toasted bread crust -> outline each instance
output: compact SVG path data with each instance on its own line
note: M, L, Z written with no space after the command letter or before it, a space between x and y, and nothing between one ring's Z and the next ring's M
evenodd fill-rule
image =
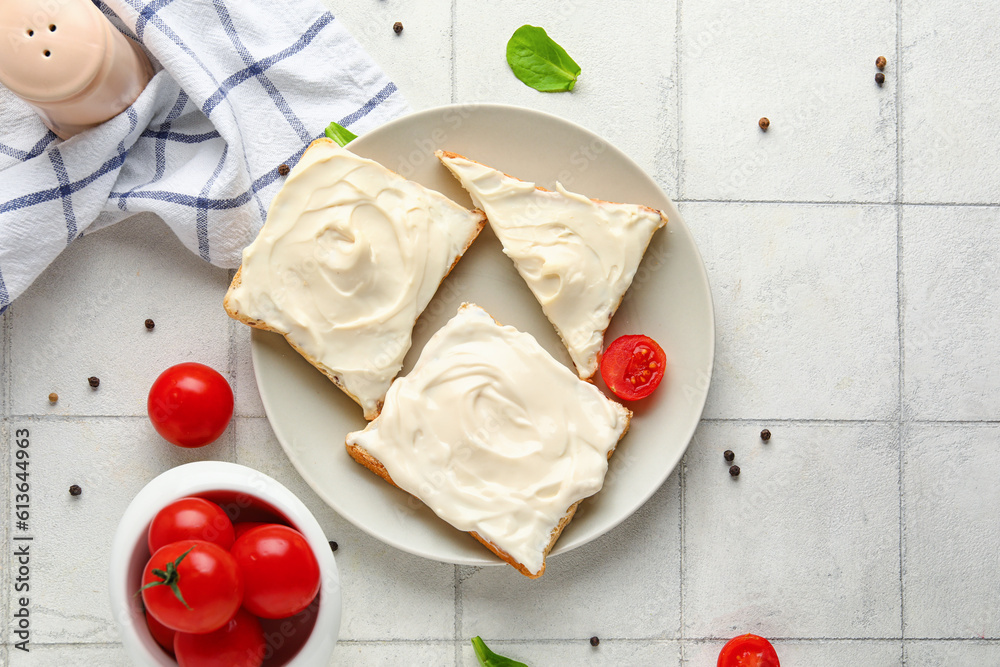
M231 299L233 292L242 284L242 265L237 271L223 300L224 309L231 318L249 326L266 331L282 334L291 347L321 372L354 401L361 405L360 399L347 390L337 373L324 365L318 360L308 354L294 343L288 335L274 328L263 321L252 318L238 311ZM485 226L487 220L484 212L478 209L471 209L470 213L478 215L479 221L473 234L471 234L460 253L455 257L439 283L438 289L457 264ZM366 412L364 416L368 420L374 419L380 412L382 405L382 401L378 401L375 413ZM307 151L315 145L326 142L333 143L330 139L324 137L315 140L311 143Z
M434 153L441 161L443 158L460 159L479 164L490 169L495 169L464 156L450 151L438 150ZM608 322L601 334L602 341L612 320L626 294L624 292L618 302L611 311ZM668 217L662 211L643 205L635 205L639 208L658 215L662 219L664 227L668 222ZM580 378L586 381L592 381L599 369L600 356L598 356L593 371L587 376L580 374L580 369L576 369ZM590 198L593 202L601 204L629 205L619 202L612 202L605 200ZM565 348L570 349L561 331L553 325ZM651 242L656 230L654 230L643 249L643 257ZM499 172L510 178L526 184L525 181L504 172ZM552 191L538 185L534 185L536 190L544 192ZM457 176L451 174L458 180Z

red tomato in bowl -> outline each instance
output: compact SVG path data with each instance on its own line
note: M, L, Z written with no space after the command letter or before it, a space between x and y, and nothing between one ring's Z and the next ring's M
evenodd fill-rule
M151 553L168 544L183 540L200 540L213 543L225 550L229 549L235 541L234 527L223 509L216 504L199 497L188 497L176 501L165 507L154 517L148 532L148 544Z
M240 537L232 547L231 552L241 571L246 585L243 604L246 609L258 617L270 619L286 618L302 611L312 602L320 588L320 574L318 562L307 541L297 530L278 524L268 524L250 530Z
M615 395L624 400L636 400L647 397L658 387L664 376L666 357L662 349L653 339L643 335L627 335L618 338L609 345L602 358L600 368L602 377L607 386Z
M141 590L143 602L148 614L170 629L188 633L204 633L216 630L233 618L242 603L244 586L242 574L233 556L211 542L187 540L169 544L157 550L150 559L144 570Z
M235 536L237 540L244 534L257 527L270 524L262 522L239 522L234 525Z
M174 650L179 667L259 667L263 662L267 647L260 621L244 609L240 609L234 617L224 626L210 633L200 634L177 633L174 640Z
M226 429L232 417L234 404L233 391L223 376L213 369L200 363L188 362L169 367L155 380L148 395L147 406L148 415L156 431L164 438L173 444L187 448L201 447L218 439Z
M717 667L780 667L777 655L773 647L767 639L753 634L746 634L734 638L727 643L720 652Z
M174 643L175 631L165 626L157 620L152 615L147 613L145 619L150 633L156 642L168 653L172 656L174 655Z

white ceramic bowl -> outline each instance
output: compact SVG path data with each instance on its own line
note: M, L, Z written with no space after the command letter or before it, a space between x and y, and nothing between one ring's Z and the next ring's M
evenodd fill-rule
M134 664L146 667L176 667L176 663L158 646L148 630L136 591L150 554L147 545L148 526L158 511L175 500L188 496L200 496L220 504L235 521L283 520L303 534L317 557L321 575L321 587L317 601L308 610L293 618L291 623L262 621L272 656L264 663L268 667L312 667L329 664L337 639L341 618L341 594L337 567L325 534L309 510L292 492L272 478L248 467L226 462L204 461L186 464L166 471L148 483L135 497L126 510L115 533L110 561L110 592L112 609L126 650Z

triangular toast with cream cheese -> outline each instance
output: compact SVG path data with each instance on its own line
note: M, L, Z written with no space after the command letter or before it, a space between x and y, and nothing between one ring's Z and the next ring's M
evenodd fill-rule
M242 265L223 301L228 315L253 327L283 334L293 347L363 407L367 420L375 418L411 344L412 328L438 287L485 225L481 211L470 211L438 193L405 178L322 137L309 146L273 200L266 221L255 240L244 250Z
M484 211L494 232L563 341L581 378L589 379L596 373L606 330L634 276L645 251L655 231L666 224L667 218L662 212L648 207L595 200L568 191L557 183L557 191L550 191L454 153L438 150L436 155L469 193L475 205Z

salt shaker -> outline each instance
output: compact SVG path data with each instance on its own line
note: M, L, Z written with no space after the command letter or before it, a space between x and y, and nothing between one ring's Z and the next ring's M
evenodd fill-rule
M0 82L34 108L44 122L55 134L64 139L97 125L119 114L137 98L153 74L151 63L138 45L116 29L90 0L0 0Z

